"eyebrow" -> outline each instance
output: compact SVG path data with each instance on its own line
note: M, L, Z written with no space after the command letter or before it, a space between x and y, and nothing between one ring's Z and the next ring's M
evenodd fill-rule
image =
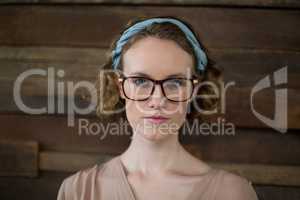
M130 76L135 75L141 76L149 78L154 78L149 75L142 72L136 72L131 74L130 75ZM169 75L166 77L165 78L181 77L186 77L186 75L182 73L176 73L178 74L173 74Z

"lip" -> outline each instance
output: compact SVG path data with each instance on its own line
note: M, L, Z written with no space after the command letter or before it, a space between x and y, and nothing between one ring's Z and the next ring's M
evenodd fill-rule
M146 117L144 118L151 122L156 124L160 124L165 122L170 118L168 118L161 116L148 116L150 117Z

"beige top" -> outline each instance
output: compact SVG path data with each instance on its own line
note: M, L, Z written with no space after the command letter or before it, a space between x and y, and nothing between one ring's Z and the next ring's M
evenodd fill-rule
M122 162L120 156L117 156L104 163L97 164L90 168L79 171L63 180L58 193L57 200L136 200L134 192L129 182ZM184 199L189 200L256 200L258 199L254 190L249 181L243 177L234 174L221 169L212 168L208 173L199 176L196 182L192 187L190 194L186 194Z

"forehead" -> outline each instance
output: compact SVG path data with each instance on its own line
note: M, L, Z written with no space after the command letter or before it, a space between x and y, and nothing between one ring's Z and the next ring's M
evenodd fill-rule
M137 72L147 74L151 77L158 79L164 78L173 74L179 74L188 75L192 73L193 65L193 60L192 56L180 47L175 41L151 37L147 37L136 42L126 51L123 57L123 69L125 74L129 75Z

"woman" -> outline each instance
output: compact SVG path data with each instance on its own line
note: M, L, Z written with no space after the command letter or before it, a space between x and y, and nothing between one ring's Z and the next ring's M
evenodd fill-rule
M104 68L113 68L117 75L106 76L106 81L102 82L108 84L112 90L114 83L118 91L120 99L115 97L108 91L101 91L108 95L104 98L108 103L106 107L117 107L118 103L123 102L126 106L126 116L133 130L132 140L128 149L120 155L115 157L104 163L80 171L64 180L59 191L58 200L66 200L75 199L86 200L90 199L121 200L169 199L204 200L256 200L257 196L249 181L245 178L220 169L213 168L206 163L193 156L183 148L178 139L181 127L186 120L201 114L192 104L197 94L210 92L208 88L198 87L202 81L212 81L220 75L218 70L212 66L206 52L189 25L178 18L170 17L159 17L139 20L129 23L122 35L112 44L112 54ZM216 100L202 99L198 106L206 108L214 104ZM102 114L100 108L97 113Z

